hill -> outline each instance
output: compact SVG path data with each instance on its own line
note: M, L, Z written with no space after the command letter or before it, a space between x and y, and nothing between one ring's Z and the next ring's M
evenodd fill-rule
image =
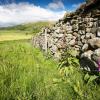
M11 27L8 27L0 28L0 41L16 40L29 39L31 39L31 37L39 32L40 32L43 27L47 27L50 26L48 27L52 26L53 22L37 22L35 23L31 23L19 25Z
M12 30L17 32L20 33L18 32L22 33L31 34L35 34L39 32L40 32L43 27L51 26L54 22L50 22L46 21L48 22L39 22L31 23L23 24L11 27L6 27L0 28L0 33L2 33L2 31L5 33L4 31L12 31Z

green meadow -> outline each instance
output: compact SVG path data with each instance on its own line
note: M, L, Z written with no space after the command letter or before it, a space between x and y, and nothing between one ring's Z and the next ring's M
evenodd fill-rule
M68 64L68 66L64 66L62 67L63 62L59 62L54 60L54 59L47 56L37 48L34 48L31 43L30 38L35 34L37 33L32 32L32 31L27 34L26 35L26 30L23 31L18 29L18 25L16 30L13 26L13 28L3 29L0 30L0 100L100 100L100 84L99 73L96 74L90 73L80 70L79 65L79 60L69 55L67 60L65 60ZM3 41L2 35L3 36L5 36ZM8 36L12 35L11 36L13 37L6 37ZM31 30L33 27L32 25Z

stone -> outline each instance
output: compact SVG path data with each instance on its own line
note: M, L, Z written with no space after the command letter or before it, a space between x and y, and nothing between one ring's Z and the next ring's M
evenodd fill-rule
M88 43L87 42L87 40L86 39L82 39L81 43L82 42L84 44Z
M93 52L92 50L89 50L81 54L81 58L86 57L89 59L91 59L91 54L92 56Z
M91 34L91 39L97 37L93 34Z
M62 25L63 28L66 32L66 24L64 24L65 25Z
M90 22L93 22L94 21L93 18L90 18Z
M89 22L88 24L87 22L87 27L89 28L93 27L93 22Z
M60 38L64 36L64 34L60 34L54 33L53 36L53 38Z
M55 38L54 41L56 44L58 40L58 38Z
M58 49L62 49L66 48L66 44L62 41L58 41L56 44L56 45Z
M80 31L81 30L85 30L85 27L83 23L80 25L79 26Z
M86 32L89 33L91 32L91 28L86 28Z
M82 48L82 51L84 51L88 50L88 46L89 48L88 44L84 44Z
M66 22L66 26L70 26L71 25L70 22Z
M79 48L80 46L79 45L75 45L75 48Z
M60 38L64 36L64 34L58 34L57 37Z
M73 35L71 34L67 34L67 38L70 39L72 39Z
M72 34L74 32L72 31L67 31L67 34Z
M79 52L80 52L80 46L75 46L75 50ZM78 55L77 54L77 56L78 56Z
M78 23L74 24L72 24L73 28L74 29L78 28Z
M92 33L86 33L86 39L90 39L92 35Z
M85 31L84 30L80 30L77 32L81 35L85 35Z
M66 26L66 31L69 32L67 31L72 31L72 26Z
M93 25L93 27L97 27L97 22L94 22Z
M53 44L52 43L52 48L50 48L51 52L54 53L58 50L57 46Z
M78 22L81 22L82 18L81 20L81 17L79 17L77 18Z
M71 22L71 24L75 24L78 23L78 20L72 19Z
M47 32L47 33L51 33L51 31L48 27Z
M99 20L97 19L99 18L94 18L93 20L94 22Z
M96 34L97 30L98 29L94 27L92 28L91 29L90 33Z
M98 27L100 27L100 20L98 20Z
M59 29L58 27L55 31L56 33L60 33L61 31L60 27Z
M72 37L75 41L77 37L74 36Z
M99 37L100 37L100 26L97 30L97 32L96 36Z
M73 32L72 34L76 37L78 36L77 32Z
M78 41L78 45L80 46L84 46L83 45L81 41Z
M75 40L73 40L75 39L71 40L68 44L72 46L76 45L75 44Z
M91 59L96 62L98 61L98 57L94 52L91 56Z
M95 50L94 53L95 54L99 57L100 57L100 48L99 48Z
M79 28L78 22L77 24L73 24L72 26L72 30L76 32L78 32Z
M89 45L93 48L96 49L96 48L100 48L100 38L95 38L88 40Z
M58 61L61 57L61 53L57 51L54 55L54 56Z
M82 35L81 38L82 41L85 37L85 35Z

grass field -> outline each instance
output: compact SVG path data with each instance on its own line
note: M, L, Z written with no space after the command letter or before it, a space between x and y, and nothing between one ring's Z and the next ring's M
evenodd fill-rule
M31 39L32 36L35 35L36 35L36 33L40 32L43 27L47 26L51 26L51 22L38 22L36 23L32 23L20 25L6 28L1 28L0 31L0 41L7 41L16 40Z
M23 35L17 35L19 34L15 35L10 34L12 35L0 35L0 41L5 41L18 40L31 39L32 37L32 35L25 35L21 34Z
M32 47L31 42L30 44L29 40L21 40L19 41L14 41L0 42L0 100L99 100L100 98L100 94L99 96L100 90L100 86L92 80L93 80L94 76L92 76L86 75L81 71L79 69L76 65L76 67L70 66L71 67L66 67L60 70L58 70L58 62L52 59L48 59L48 57L44 57L42 53L37 49ZM84 74L85 75L85 79L84 76Z
M6 41L17 40L30 39L32 38L33 34L27 34L27 32L25 31L13 30L14 29L9 30L5 29L6 30L0 30L0 41Z
M38 49L34 49L28 42L24 41L10 41L8 42L1 42L0 45L0 100L66 100L66 95L65 97L66 92L62 92L65 90L63 85L57 83L58 80L60 80L60 75L57 70L57 64L54 60L50 59L48 61Z
M82 71L79 67L79 63L77 59L69 56L67 64L69 62L68 66L65 66L60 69L58 66L60 62L55 61L53 58L49 58L48 55L46 56L38 49L33 47L30 42L30 38L34 35L34 31L32 35L31 33L25 34L27 33L26 31L22 31L15 29L3 29L1 30L0 31L0 100L100 100L100 94L99 96L100 90L100 77L99 72L97 75L95 74Z

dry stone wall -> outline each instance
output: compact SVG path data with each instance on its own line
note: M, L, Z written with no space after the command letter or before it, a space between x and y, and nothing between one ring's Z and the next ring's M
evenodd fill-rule
M80 61L83 67L84 66L90 66L91 64L88 62L89 65L85 64L88 60L89 61L93 63L92 65L92 69L91 67L86 67L90 70L96 70L95 69L97 65L96 63L98 59L99 61L100 55L100 6L98 5L97 7L93 9L89 8L88 10L89 10L86 14L86 11L78 9L77 11L73 13L65 14L64 18L60 19L51 29L49 28L45 28L35 37L33 37L33 41L34 46L38 47L45 51L47 54L48 50L49 50L55 58L59 59L66 48L70 47L71 49L75 50L79 53L78 55L81 60ZM94 69L93 68L94 66Z

